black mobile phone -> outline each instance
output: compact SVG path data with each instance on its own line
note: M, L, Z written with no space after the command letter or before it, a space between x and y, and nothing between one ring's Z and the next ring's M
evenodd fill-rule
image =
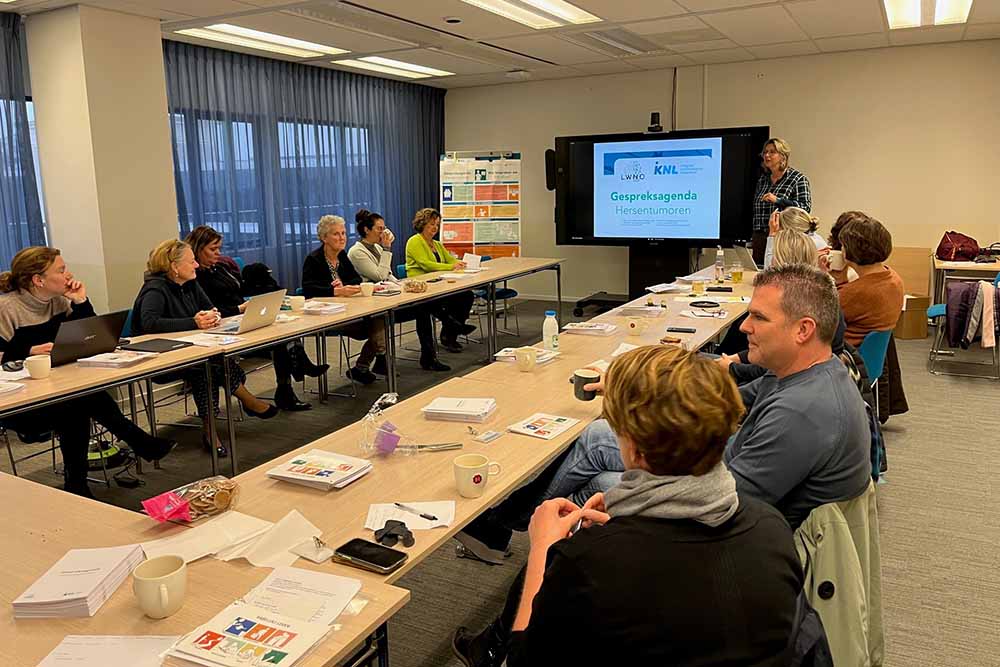
M355 538L337 548L334 553L333 560L352 566L382 574L388 574L396 570L406 562L408 555L401 551L359 538Z
M426 282L431 283L439 282L443 279L439 277L434 277L436 278L433 278L426 280Z
M666 328L666 332L679 333L696 333L697 329L689 327L680 327L672 326Z
M706 292L726 292L730 293L733 292L733 288L730 286L710 286L706 288Z

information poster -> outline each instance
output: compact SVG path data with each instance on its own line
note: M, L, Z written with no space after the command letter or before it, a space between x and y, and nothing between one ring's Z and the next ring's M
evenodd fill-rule
M520 255L520 224L521 220L520 197L521 165L520 154L495 152L476 156L459 157L447 155L441 159L440 167L442 224L439 238L452 254L460 257L467 252L495 257Z

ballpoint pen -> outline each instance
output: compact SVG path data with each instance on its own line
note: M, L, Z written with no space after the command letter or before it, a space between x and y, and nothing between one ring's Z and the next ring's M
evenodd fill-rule
M459 449L463 446L461 442L453 442L449 443L419 444L413 446L413 449L420 451L444 451L448 450Z
M434 515L427 513L422 512L415 508L410 507L401 503L393 502L394 506L407 512L419 515L422 518L433 521L437 521L438 517Z

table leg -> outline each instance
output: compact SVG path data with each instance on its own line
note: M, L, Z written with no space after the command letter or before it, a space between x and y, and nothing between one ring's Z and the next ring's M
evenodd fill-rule
M319 364L328 364L328 357L327 336L325 331L320 334L318 341L318 346L320 359ZM320 392L320 402L326 402L329 395L329 385L327 372L319 378Z
M214 476L218 475L218 452L214 444L217 438L217 429L214 409L210 406L215 402L211 400L214 390L212 384L212 379L211 364L210 360L206 360L204 364L204 368L206 387L206 394L210 397L209 406L210 414L208 420L209 429L208 434L209 447L211 456L212 474Z
M487 358L487 363L493 362L497 348L497 340L498 336L496 318L496 282L490 282L488 290L488 333Z
M146 402L150 433L153 437L157 437L157 430L155 412L155 407L153 401L153 386L151 378L146 378L145 382Z
M133 424L139 425L138 424L136 400L136 396L134 384L130 382L128 385L129 405L130 409L130 416ZM142 461L140 457L136 456L135 458L137 474L143 474L142 467Z
M561 326L563 322L562 315L562 306L561 283L561 265L557 263L555 267L557 283L557 318Z
M387 391L394 394L397 390L396 373L396 353L395 338L393 334L395 324L393 310L388 308L384 314L386 343Z
M389 667L389 647L387 633L387 623L383 623L370 635L366 639L362 648L344 663L342 663L342 667L371 667L377 662L378 667Z
M226 407L227 426L229 439L229 454L233 476L238 475L238 469L236 440L235 423L233 417L232 403L231 381L227 357L223 356L222 359L224 375L224 392ZM214 423L214 413L212 420Z
M383 623L376 631L374 635L378 650L378 661L379 667L389 667L389 642L387 632L387 623Z

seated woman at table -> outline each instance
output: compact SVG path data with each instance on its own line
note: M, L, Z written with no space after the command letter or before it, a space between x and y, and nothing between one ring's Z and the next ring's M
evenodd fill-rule
M0 356L3 362L20 361L31 355L50 354L60 323L94 316L95 312L83 284L70 273L58 249L38 245L20 250L12 259L10 271L0 274ZM116 437L126 442L136 455L148 461L159 460L168 454L177 443L173 440L151 436L125 417L113 398L107 392L97 392L5 418L2 425L21 434L24 440L35 441L51 430L58 436L64 464L65 490L92 498L87 482L88 456L92 420L101 424Z
M199 329L208 329L217 325L220 318L219 313L196 280L197 263L190 245L183 241L170 239L160 243L150 252L144 283L133 305L132 332L136 335L178 332ZM214 445L219 457L228 456L228 450L217 437L214 443L209 442L210 422L218 410L218 389L225 381L225 371L221 363L211 363L213 391L210 398L203 368L197 367L183 371L183 376L190 386L203 424L203 445L206 449ZM268 420L279 412L277 408L250 393L245 384L246 377L235 358L228 358L226 362L229 373L229 388L249 415Z
M803 576L790 528L776 508L737 492L736 482L722 460L724 449L744 410L734 382L712 362L675 346L645 346L615 358L607 372L603 410L619 442L625 469L620 485L594 496L581 508L564 498L548 500L536 509L529 524L530 546L527 564L512 586L503 613L478 635L459 627L452 642L455 652L467 666L525 665L787 665Z
M764 268L770 267L773 261L775 236L782 230L790 230L802 233L813 243L817 251L823 250L828 247L827 241L816 232L818 225L818 219L803 209L792 206L779 211L775 210L771 215L769 221L769 234L765 248Z
M342 217L334 215L323 215L317 225L317 235L322 245L305 257L303 265L302 276L303 293L307 298L322 297L350 297L360 293L361 276L354 267L345 249L347 241L346 223ZM373 383L378 375L387 375L385 323L382 317L372 317L338 328L334 332L365 342L352 368L346 374L353 380L365 385Z
M364 280L375 283L386 281L393 283L400 282L392 273L392 258L391 245L394 240L394 235L386 226L382 216L362 208L355 216L359 239L348 252L348 257L355 268ZM397 322L415 320L417 333L421 348L420 365L424 370L447 371L451 368L438 361L429 306L418 304L398 310L395 318Z
M219 311L222 317L229 317L243 313L246 306L242 276L235 261L221 254L223 236L210 226L201 225L193 229L185 240L191 246L198 264L197 280L209 299ZM301 343L297 341L281 343L270 349L277 386L274 397L276 407L288 411L298 411L311 409L311 404L300 401L292 389L292 376L301 381L305 375L316 378L328 370L328 365L317 366L310 361Z
M437 271L448 271L465 269L465 264L451 255L441 242L435 239L441 223L441 215L433 208L423 208L416 213L413 222L416 233L408 239L405 251L407 277L414 277ZM475 297L471 290L466 290L432 302L433 312L442 323L442 329L440 339L443 347L450 352L460 352L462 347L457 340L458 335L467 335L477 328L467 323Z

